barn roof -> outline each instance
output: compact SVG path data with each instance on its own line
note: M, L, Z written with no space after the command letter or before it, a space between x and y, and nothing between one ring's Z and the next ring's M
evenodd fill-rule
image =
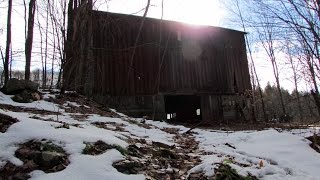
M195 25L183 22L171 20L160 19L148 17L146 17L147 22L148 21L161 22L165 24L169 24L179 26L183 26L184 28L188 27L187 28L206 29L210 29L215 30L226 31L232 33L247 34L247 32L240 31L238 30L221 27L208 25ZM127 18L131 20L141 20L142 16L140 16L133 14L127 14L111 12L101 11L93 10L94 13L113 17L122 19L123 18Z

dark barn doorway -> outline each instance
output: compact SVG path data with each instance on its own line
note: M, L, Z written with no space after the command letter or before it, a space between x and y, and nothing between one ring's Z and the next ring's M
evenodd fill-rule
M197 122L201 120L202 120L201 109L200 96L192 95L166 95L165 97L164 95L165 105L165 111L167 115L167 119L182 122Z

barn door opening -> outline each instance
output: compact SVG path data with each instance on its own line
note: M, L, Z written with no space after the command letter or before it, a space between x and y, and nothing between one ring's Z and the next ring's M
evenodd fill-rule
M165 110L167 115L167 119L169 120L173 120L183 122L196 122L202 120L201 106L200 101L200 96L192 95L178 95L174 96L172 95L168 95L164 97L165 103Z

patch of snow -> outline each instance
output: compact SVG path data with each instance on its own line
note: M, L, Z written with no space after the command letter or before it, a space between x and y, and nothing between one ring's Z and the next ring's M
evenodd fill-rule
M122 117L128 117L128 116L122 113L118 112L114 109L108 109L111 111L117 114Z
M31 180L43 180L43 179L47 180L68 179L86 180L90 179L91 180L112 179L117 180L115 179L132 180L143 180L146 178L142 175L128 175L120 173L114 168L112 167L112 163L123 159L123 157L118 151L113 149L106 152L102 154L97 156L85 155L74 155L70 158L71 164L67 166L65 170L56 173L52 173L46 174L38 171L34 172L31 172L32 177Z
M67 101L62 105L66 107L72 105L70 106L79 107L84 106L86 108L91 108L89 106L83 105L79 105L78 103L69 101Z
M206 155L201 158L202 162L201 164L194 167L188 171L189 175L190 173L194 173L205 172L205 175L211 177L209 176L213 176L215 173L214 168L218 167L218 163L222 162L223 161L223 157L219 157L215 155Z
M22 107L27 108L33 108L41 110L51 111L56 112L64 112L64 110L60 109L58 105L44 100L35 101L30 103L19 103L12 100L11 97L13 97L13 96L2 94L4 93L0 92L0 104L4 104L9 105Z
M61 124L57 122L55 122L36 120L31 118L27 118L25 113L6 112L0 109L0 113L8 115L15 118L19 119L20 122L14 124L8 129L6 133L0 135L0 160L8 160L17 165L21 165L22 162L14 156L14 151L18 148L18 144L24 143L29 140L36 139L38 140L45 139L55 142L63 146L67 153L72 154L77 153L81 153L85 146L84 142L93 142L101 140L108 144L115 144L124 147L128 145L125 141L118 138L121 137L125 138L116 132L98 128L90 125L85 125L81 128L70 126L70 129L60 128L54 128Z
M260 178L265 179L319 179L320 177L319 169L320 165L320 154L313 150L309 145L309 141L302 137L294 135L288 132L284 132L280 133L273 129L261 131L224 133L214 132L209 132L205 130L195 129L197 130L193 130L199 134L195 135L200 142L200 148L207 152L213 153L213 155L206 155L202 157L203 161L197 168L204 169L207 174L211 173L213 168L216 167L215 163L222 163L226 159L232 157L235 159L231 161L232 167L245 176L248 172ZM239 164L250 164L250 167L243 167L237 164ZM263 161L263 167L258 166L260 161ZM227 143L235 147L235 149L225 144Z
M170 134L167 133L157 128L151 126L151 128L149 129L140 126L134 123L130 123L120 118L116 118L104 117L97 115L91 115L87 120L90 122L112 122L121 124L125 125L122 127L128 132L120 132L121 134L129 136L134 136L138 138L142 138L146 140L147 141L154 141L163 143L169 145L174 145L173 139L174 135ZM135 122L139 123L138 121Z
M159 121L147 120L146 123L149 124L150 124L157 127L161 129L166 128L174 128L179 129L179 133L181 133L181 134L185 132L191 128L186 128L185 126L179 125L172 125L167 123L163 121Z
M57 95L53 94L44 93L43 95L43 99L48 99L52 98L54 99L57 97L55 96Z
M286 132L290 132L290 133L304 137L309 137L315 134L320 134L320 127L309 127L311 128L301 129L293 129Z

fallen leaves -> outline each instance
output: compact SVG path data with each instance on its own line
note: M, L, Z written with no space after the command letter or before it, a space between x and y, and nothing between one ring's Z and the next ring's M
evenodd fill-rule
M217 180L258 180L257 177L253 176L249 174L245 177L238 174L236 170L231 168L228 164L221 163L216 169L215 167L215 174L214 179Z
M314 134L312 134L314 135L306 138L311 141L310 147L311 147L316 151L319 153L320 153L320 135Z
M15 155L18 158L23 162L23 166L17 166L9 162L7 162L5 166L0 169L0 177L7 179L20 179L24 180L30 178L29 173L35 170L41 170L47 173L56 172L60 171L66 168L69 163L68 156L62 148L50 142L46 141L38 141L32 140L20 145L20 148L16 150Z
M0 113L0 132L2 133L6 132L7 129L13 124L19 121L15 118L13 118L11 117Z
M61 115L61 113L52 111L42 110L34 108L27 108L18 106L14 106L5 104L0 104L0 109L9 110L9 111L18 112L23 112L35 114L46 115Z
M265 167L264 166L264 164L262 160L260 160L259 164L259 168Z
M94 143L90 143L86 142L85 145L86 143L85 149L83 149L82 153L84 154L95 155L99 155L105 152L110 149L116 149L121 153L126 153L123 150L123 148L117 145L111 145L104 143L106 142L100 141L98 141Z

